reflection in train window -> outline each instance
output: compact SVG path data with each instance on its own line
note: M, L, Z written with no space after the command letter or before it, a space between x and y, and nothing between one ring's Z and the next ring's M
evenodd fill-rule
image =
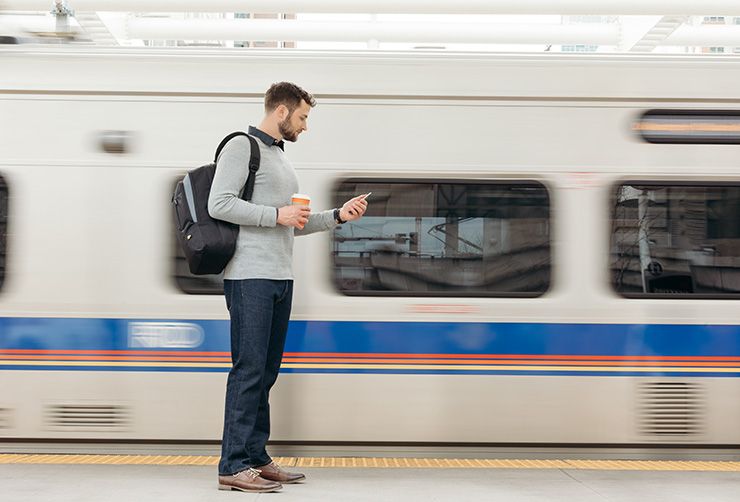
M648 297L740 297L740 185L657 183L624 183L616 187L611 198L612 215L611 269L615 290L625 296Z
M8 190L4 179L0 176L0 289L4 282L6 270L7 229L8 221Z
M223 286L223 273L216 275L195 275L190 272L185 256L177 240L176 231L176 223L173 217L172 222L172 233L171 235L174 272L174 278L179 289L188 294L211 295L222 295L224 291ZM172 186L172 193L174 193L175 187L182 178L178 178Z
M368 211L362 219L338 226L333 235L333 264L334 282L341 292L348 295L449 296L538 296L547 291L550 283L550 214L548 193L544 186L535 182L481 182L355 179L342 182L333 196L336 207L355 195L370 192Z

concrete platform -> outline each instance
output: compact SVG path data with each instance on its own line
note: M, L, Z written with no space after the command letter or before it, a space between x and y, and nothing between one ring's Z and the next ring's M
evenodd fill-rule
M217 491L216 469L212 466L2 464L0 468L0 499L4 502L128 502L135 501L182 502L275 500L283 502L374 501L423 502L440 501L496 501L517 502L548 501L589 502L598 501L703 502L736 501L740 492L740 472L558 469L372 468L305 468L308 479L304 484L285 486L281 492L265 494Z

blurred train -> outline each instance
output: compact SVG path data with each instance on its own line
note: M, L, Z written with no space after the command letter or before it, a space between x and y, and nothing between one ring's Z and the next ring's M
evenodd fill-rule
M272 395L273 441L298 444L429 445L740 445L740 58L704 56L245 51L109 49L19 45L0 48L0 438L7 440L219 441L226 379L229 366L228 318L219 277L190 277L174 243L171 193L183 172L208 162L221 137L261 120L263 92L276 80L295 81L318 97L305 135L285 148L315 209L333 208L352 195L372 191L369 211L362 220L296 240L294 307L281 377Z

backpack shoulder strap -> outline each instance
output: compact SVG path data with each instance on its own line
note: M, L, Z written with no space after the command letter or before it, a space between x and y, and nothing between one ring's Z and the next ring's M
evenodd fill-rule
M214 158L214 163L216 163L221 152L221 151L232 138L239 136L246 136L250 142L249 174L243 191L241 197L243 200L248 201L252 198L254 187L256 172L259 170L261 158L259 146L254 138L246 133L241 131L237 131L228 135L222 140L217 149Z
M254 138L248 135L248 138L250 142L250 147L249 172L246 184L241 198L246 201L251 200L253 193L256 174L260 166L261 156L259 146Z
M216 163L221 152L228 142L235 137L240 136L248 136L246 132L240 131L235 132L231 133L224 138L219 144L215 153L214 159L214 163Z

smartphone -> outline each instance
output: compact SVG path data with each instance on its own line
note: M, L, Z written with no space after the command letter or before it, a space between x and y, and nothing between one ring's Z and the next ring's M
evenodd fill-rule
M371 195L373 193L371 192L366 193L368 194L364 194L363 198L365 199Z

